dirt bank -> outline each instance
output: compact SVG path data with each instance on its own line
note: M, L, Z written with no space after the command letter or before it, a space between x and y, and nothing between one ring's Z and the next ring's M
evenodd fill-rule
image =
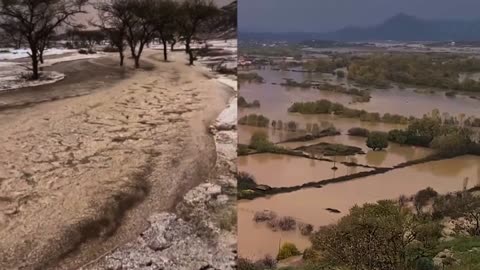
M147 218L154 212L171 210L185 193L205 179L215 164L216 155L214 141L207 128L224 107L231 93L224 86L205 76L199 68L186 66L185 54L179 52L172 56L174 61L167 63L160 62L154 55L159 52L147 51L146 56L153 69L140 71L110 87L101 86L91 87L102 91L94 91L85 96L44 103L8 112L7 121L0 121L0 237L0 268L45 269L73 269L134 238L148 226Z

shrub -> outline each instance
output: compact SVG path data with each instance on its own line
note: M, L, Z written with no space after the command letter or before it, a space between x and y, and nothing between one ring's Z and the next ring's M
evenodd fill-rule
M419 212L420 213L423 207L425 207L431 199L435 198L438 194L433 188L429 187L427 188L419 191L415 194L414 199L414 205L418 213Z
M345 72L342 70L337 70L336 72L336 76L339 78L345 78Z
M406 131L395 129L388 132L388 140L399 144L404 144L406 143L408 139L408 135Z
M311 234L312 233L314 228L313 227L311 224L301 223L299 223L299 229L302 235L306 235L306 236Z
M268 140L268 136L266 132L261 131L257 131L251 136L250 143L250 147L257 150L261 152L270 150L274 147L273 143L272 143Z
M264 270L263 268L259 266L255 263L247 259L243 258L238 258L237 261L237 269L240 270Z
M296 220L291 217L283 217L279 219L277 223L279 228L283 231L290 231L295 229L296 227Z
M265 210L263 211L255 212L253 220L258 223L259 222L264 222L274 220L277 218L277 214L274 212L269 210Z
M293 243L291 243L285 242L281 247L277 256L277 260L281 260L286 259L290 257L297 256L301 254L301 253Z
M366 142L367 146L375 151L379 150L383 150L383 149L388 147L388 134L384 132L380 132L374 131L369 134Z
M431 258L424 257L419 259L416 262L415 269L418 270L434 270L435 268L433 261Z
M237 155L240 156L248 154L249 152L248 146L242 144L238 144L237 151Z
M241 125L245 125L261 127L268 127L270 122L270 120L266 117L262 115L253 114L249 114L239 119L238 122Z
M466 153L469 151L470 140L467 136L456 133L458 134L454 134L444 135L434 138L430 144L430 147L434 148L440 153L447 156L453 156Z
M368 129L357 127L355 127L348 130L348 135L354 136L367 137L369 137L368 136L370 132Z

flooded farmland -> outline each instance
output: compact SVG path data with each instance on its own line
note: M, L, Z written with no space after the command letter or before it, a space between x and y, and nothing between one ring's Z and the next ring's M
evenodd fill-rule
M297 231L284 232L278 231L273 231L264 224L256 223L253 219L255 212L266 210L272 210L280 216L290 216L299 222L311 224L316 227L333 223L343 216L352 206L375 202L384 199L395 199L403 195L409 196L424 188L431 187L440 193L444 193L462 190L465 186L470 188L480 183L480 157L474 156L463 156L452 159L437 161L395 170L384 174L376 175L336 184L330 184L320 188L303 189L295 192L280 194L248 201L244 200L238 202L239 234L238 242L240 255L255 258L260 258L268 254L277 254L279 242L292 242L300 249L305 249L309 244L308 237L302 235ZM305 169L290 166L291 173L300 176L304 174ZM273 180L284 172L278 169L269 171ZM338 209L341 213L334 213L324 210L328 208Z
M408 130L410 122L403 124L386 123L381 121L363 121L358 118L348 118L330 114L309 114L291 113L287 111L295 102L310 102L324 99L341 104L349 108L382 114L393 114L420 119L426 115L431 118L435 109L445 119L449 116L460 118L467 116L480 117L480 101L475 94L458 93L453 96L446 95L447 91L393 84L385 89L362 86L332 74L275 70L268 66L262 69L250 70L263 78L263 83L242 82L239 94L249 102L258 101L260 106L239 108L240 117L258 113L271 120L267 127L239 125L239 144L250 145L252 136L262 131L276 147L309 154L311 158L275 153L256 153L238 157L238 171L249 173L257 185L270 187L280 192L257 197L250 200L239 200L238 205L238 248L240 256L256 260L261 259L268 255L275 257L284 243L293 243L301 252L312 245L307 234L300 228L306 224L312 225L315 230L322 226L333 224L346 215L353 206L385 200L395 200L403 195L411 197L421 190L430 187L441 194L469 189L480 185L480 156L470 155L459 155L453 158L436 158L440 153L429 144L399 143L388 138L388 145L377 149L368 145L367 136L350 136L348 131L354 127L386 133L393 130ZM368 90L371 97L369 101L358 102L353 95L328 89L305 87L295 87L284 85L287 80L298 82L317 82L352 89ZM353 147L361 149L359 153L347 154L341 152L337 155L308 152L308 146L329 145L333 147ZM274 221L258 221L257 214L271 211L277 219L292 218L296 223L295 229L284 230L275 226ZM317 138L305 138L311 135L312 125L318 125L321 131L332 127L339 133ZM272 121L292 122L297 124L295 131L272 127ZM296 188L304 184L334 179L333 183L324 185L320 188ZM459 80L473 80L477 78L477 74L461 74Z
M333 171L332 167L334 166L332 162L311 159L300 157L286 155L270 154L267 153L238 157L237 165L239 171L249 173L254 175L257 183L274 187L286 187L304 184L310 182L316 182L341 176L349 175L365 171L369 171L369 169L356 166L347 166L340 164L336 164L337 169Z
M241 95L250 100L259 100L262 106L259 111L272 119L279 119L284 118L288 108L293 102L312 101L323 99L341 103L355 109L362 109L370 112L387 113L409 116L421 117L425 114L431 113L435 109L440 109L442 113L453 115L465 114L474 116L479 114L478 107L480 101L467 95L460 95L453 97L446 96L444 91L428 91L430 89L409 87L401 88L395 85L387 89L379 89L356 86L343 79L338 79L331 74L281 71L268 69L252 70L264 78L265 83L261 84L255 83L242 83L241 88ZM370 89L371 101L352 103L352 97L346 94L316 89L281 86L285 79L291 79L298 82L309 81L320 81L351 88ZM463 78L468 76L464 74Z

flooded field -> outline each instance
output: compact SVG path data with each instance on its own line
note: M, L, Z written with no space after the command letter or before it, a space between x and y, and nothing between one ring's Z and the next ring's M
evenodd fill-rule
M337 161L353 162L358 164L367 165L375 167L391 167L401 163L426 157L434 152L432 149L421 147L419 147L390 143L388 148L383 151L373 151L366 146L366 138L344 135L337 136L330 136L307 142L294 142L278 144L287 148L294 149L306 145L311 145L323 142L348 145L362 148L366 154L362 155L348 156L341 156L335 157Z
M480 183L480 157L467 155L451 159L432 162L391 171L385 174L371 176L342 183L328 185L318 189L304 189L296 192L280 194L264 198L260 198L250 201L238 201L239 236L238 241L240 257L260 258L268 254L277 255L279 244L286 241L295 243L300 250L309 246L308 238L298 232L274 232L264 224L256 224L253 220L253 213L267 209L274 211L280 216L292 216L299 222L311 224L317 227L335 222L346 213L353 206L385 199L395 199L402 195L412 195L424 188L431 187L440 193L463 190L464 186L470 188ZM289 166L292 174L303 175L306 170L293 166ZM270 178L274 179L285 172L278 169L270 171ZM326 208L338 209L341 213L337 214L329 212Z
M356 166L349 167L341 164L335 164L338 170L331 170L335 163L326 161L322 161L300 157L285 155L271 154L265 153L238 157L237 161L238 171L245 172L255 176L257 184L264 184L273 187L286 187L299 185L310 182L316 182L320 181L370 170L368 169Z
M353 85L345 79L338 79L334 76L329 74L296 72L286 71L277 71L269 69L253 70L265 79L265 84L247 83L241 84L241 95L248 100L259 100L262 106L258 111L273 119L281 119L286 117L288 107L294 102L311 101L322 99L327 99L331 101L338 102L352 108L363 109L370 112L387 113L409 116L421 117L425 114L431 113L435 109L441 109L441 113L448 113L451 115L458 115L463 113L469 116L480 116L478 108L480 101L464 95L459 95L455 97L447 97L444 91L437 91L433 93L428 89L418 88L409 88L401 89L397 86L393 86L389 89L379 89L367 88L371 90L371 101L362 103L352 103L352 96L346 94L326 91L322 91L317 89L303 89L295 87L288 87L280 85L287 78L300 82L312 80L315 81L322 81L334 84L342 85L351 88L365 89L365 88Z

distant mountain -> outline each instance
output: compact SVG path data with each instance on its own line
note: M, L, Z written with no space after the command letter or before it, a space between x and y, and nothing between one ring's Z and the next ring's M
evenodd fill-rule
M271 34L259 33L240 33L240 39L245 38L260 40L262 39L271 40L297 41L315 39L343 41L383 41L387 40L402 41L480 41L480 20L467 21L455 20L426 20L405 14L401 13L393 17L378 25L369 27L347 27L340 30L328 33L275 33Z
M412 41L435 41L460 40L469 41L480 40L480 20L472 21L436 20L425 20L412 16L401 13L387 20L383 23L372 27L361 28L355 27L347 27L343 29L323 35L323 38L342 41L356 41L379 40Z

